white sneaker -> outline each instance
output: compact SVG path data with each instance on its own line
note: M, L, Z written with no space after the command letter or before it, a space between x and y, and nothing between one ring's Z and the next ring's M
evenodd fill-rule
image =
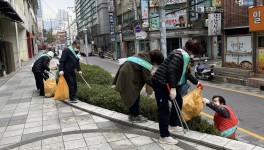
M164 144L175 145L179 142L178 141L170 136L171 137L163 137L165 138L160 137L159 139L159 143Z
M170 131L174 132L172 131L179 132L183 131L183 128L179 126L169 126L169 131Z

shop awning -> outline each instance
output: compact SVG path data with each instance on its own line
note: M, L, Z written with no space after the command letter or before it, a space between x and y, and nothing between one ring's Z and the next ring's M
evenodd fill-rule
M2 13L7 17L13 20L13 21L22 22L23 22L23 21L13 8L10 4L10 3L6 1L0 0L0 12Z

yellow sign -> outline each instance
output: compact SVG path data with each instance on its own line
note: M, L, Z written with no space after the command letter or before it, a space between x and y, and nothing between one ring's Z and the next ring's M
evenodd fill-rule
M259 31L264 30L264 6L259 6L257 7L249 8L249 30L252 31Z
M259 47L258 56L258 72L259 72L263 73L264 71L264 47L260 48Z
M221 0L212 0L212 6L215 7L221 7Z

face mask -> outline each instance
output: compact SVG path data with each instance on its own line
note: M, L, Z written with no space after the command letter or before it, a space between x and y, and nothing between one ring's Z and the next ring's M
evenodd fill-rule
M221 104L218 102L213 102L218 106Z
M191 58L194 58L194 55L190 55Z

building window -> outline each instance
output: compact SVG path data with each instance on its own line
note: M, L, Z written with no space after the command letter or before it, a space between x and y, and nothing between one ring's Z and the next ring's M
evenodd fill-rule
M122 15L118 15L120 16L117 16L117 24L120 25L122 24Z
M264 47L264 35L260 36L258 38L258 47Z

